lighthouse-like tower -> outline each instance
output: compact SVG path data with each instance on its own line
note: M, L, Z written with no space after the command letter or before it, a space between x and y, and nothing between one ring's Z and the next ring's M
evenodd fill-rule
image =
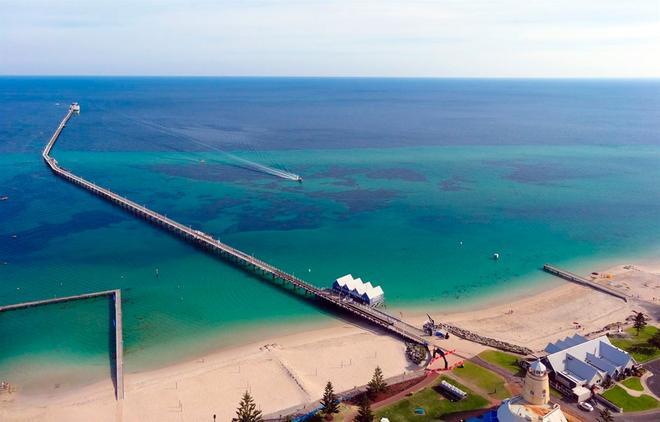
M548 372L546 366L537 359L530 365L524 380L522 394L509 399L504 400L496 412L497 418L500 422L567 422L566 418L562 412L559 405L550 403L549 392L549 385Z
M549 403L549 381L546 366L538 360L536 360L530 364L523 385L522 396L527 403L535 405L543 405Z

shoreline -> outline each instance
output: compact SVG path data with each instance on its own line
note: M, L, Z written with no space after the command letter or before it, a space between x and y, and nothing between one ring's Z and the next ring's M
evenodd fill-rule
M19 392L0 397L0 420L16 421L36 418L47 414L51 420L81 419L114 420L117 412L121 412L125 420L144 420L156 415L165 420L178 420L183 415L194 420L216 414L223 420L230 419L242 393L249 389L265 414L311 402L319 398L327 381L332 379L336 391L347 391L368 381L376 365L380 365L386 377L401 376L418 368L406 361L403 342L380 329L342 318L327 322L312 322L301 330L289 327L289 333L267 329L268 335L256 341L223 348L156 369L132 372L125 375L126 400L119 402L114 400L114 388L110 379L65 391L52 391L39 394L23 394ZM637 304L634 300L628 303L592 289L567 282L547 273L539 276L547 281L527 289L519 289L511 296L507 293L468 304L460 310L429 310L437 322L446 322L485 336L540 350L549 342L576 333L587 334L601 329L608 324L625 321ZM619 287L652 303L653 298L660 299L660 259L648 258L634 261L640 264L602 265L600 273L613 275L606 281L620 281ZM446 343L446 349L456 349L458 358L468 358L488 348L453 336ZM406 322L420 326L426 319L426 308L391 308L390 312L402 312Z
M298 316L264 324L261 320L231 326L232 334L221 332L214 335L208 330L184 339L171 342L166 345L168 350L162 351L162 345L151 344L140 348L139 356L134 356L132 348L124 352L129 356L123 372L133 374L153 371L204 358L209 355L259 342L265 338L277 338L329 328L341 323L344 318L324 311L319 317ZM513 286L515 290L512 297L493 291L474 297L469 296L460 301L453 300L448 306L442 306L436 302L398 304L385 309L394 315L403 315L404 319L413 319L421 325L426 319L426 312L435 317L449 313L467 312L492 307L515 300L526 298L557 287L565 283L560 279L550 276L540 270L535 274L529 275ZM53 356L53 363L58 365L77 364L80 358L89 359L89 356L76 356L69 362L61 356ZM15 359L6 363L10 375L14 366L29 366L29 362L21 359ZM99 380L89 379L73 389L95 383ZM49 360L51 355L43 355L40 359ZM92 355L93 360L105 363Z
M309 333L334 327L346 322L344 317L334 315L324 316L317 318L294 317L285 321L278 321L266 325L261 322L244 323L233 327L234 334L219 333L214 337L207 332L179 341L172 342L167 345L168 349L163 352L160 345L149 345L141 350L138 356L133 356L132 349L128 350L128 360L124 368L124 374L138 374L156 371L188 362L197 361L208 356L258 343L266 339L276 339L293 335ZM513 295L493 292L476 297L468 297L463 301L452 301L448 307L440 307L437 302L419 303L397 305L386 309L391 314L401 316L407 321L413 321L420 326L426 321L426 313L431 314L436 320L440 315L470 312L494 307L517 300L524 299L561 286L565 281L539 270L537 274L529 275L516 284ZM52 382L47 375L42 383L51 385L59 382L62 393L93 385L104 380L98 376L105 370L96 370L97 365L106 361L91 357L95 364L96 377L77 374L78 384L69 386L57 379ZM60 356L45 355L40 357L40 362L32 367L42 373L51 365L54 374L61 374L60 366L73 367L80 362L80 356L69 360ZM17 359L4 363L10 376L18 372L14 368L26 367L30 370L31 362L21 359ZM37 395L50 388L37 386ZM365 327L360 321L355 321L354 325ZM35 383L35 377L29 377L31 384Z

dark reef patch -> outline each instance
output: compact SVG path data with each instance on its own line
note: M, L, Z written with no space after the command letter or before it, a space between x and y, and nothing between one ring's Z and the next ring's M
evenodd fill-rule
M332 182L326 183L326 185L340 186L347 187L356 187L359 185L358 184L354 179L350 178L343 178L345 179L340 179L336 181Z
M384 168L380 169L372 170L366 173L366 177L373 179L400 180L412 182L422 182L427 181L426 176L414 170L405 168L394 167L392 168Z
M12 233L1 233L0 252L3 256L22 257L27 256L30 252L46 248L49 241L61 237L90 230L103 228L126 220L131 217L120 212L92 211L85 211L72 214L68 221L60 223L45 223L33 228Z
M312 197L329 199L342 204L348 208L349 213L357 213L373 211L380 209L387 208L391 200L399 197L403 194L400 191L388 189L357 189L353 190L336 192L316 192L311 194Z
M509 168L510 172L504 176L506 179L520 183L537 184L547 184L583 178L590 178L603 176L608 174L603 170L596 169L592 166L583 166L576 162L575 164L544 161L535 162L531 161L513 160L509 161L501 160L485 161L484 164L491 166Z
M185 193L182 191L175 191L161 190L156 193L154 193L154 196L161 200L163 199L168 200L177 200L182 198L185 197Z
M6 195L10 198L5 201L0 201L0 230L7 230L9 223L13 220L20 221L24 218L33 218L31 213L35 210L41 209L46 210L67 208L74 204L81 209L98 207L98 199L81 189L75 187L58 177L54 177L48 169L40 166L36 171L28 167L25 172L19 173L5 181L2 185L0 195Z
M238 221L223 231L227 234L239 232L262 231L283 231L303 229L312 229L321 227L323 219L321 208L301 201L288 199L268 199L268 207L242 206L241 213L237 215Z
M460 230L462 230L467 225L486 225L490 223L490 217L484 215L482 216L477 215L469 216L443 215L440 214L436 215L423 215L411 219L410 225L418 229L431 232L444 234L455 233Z
M39 201L45 199L44 190L49 192L53 196L70 200L77 192L69 188L67 184L55 178L48 172L39 170L26 172L17 174L5 181L0 189L0 195L4 196L8 196L8 200L0 202L0 221L4 220L7 221L13 218L17 218L22 213L35 201Z
M193 211L187 212L191 219L200 222L207 221L222 214L226 214L231 209L245 204L249 202L247 199L241 199L230 197L225 197L223 198L219 198L209 199L199 207Z
M451 192L466 191L471 189L464 185L469 181L458 176L453 176L438 183L438 185L441 190L447 192Z
M320 178L339 178L339 179L363 173L363 170L358 168L332 165L325 170L313 174L309 177Z

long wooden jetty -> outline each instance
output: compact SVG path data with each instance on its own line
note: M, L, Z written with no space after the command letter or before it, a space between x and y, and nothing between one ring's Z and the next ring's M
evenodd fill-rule
M599 284L580 276L568 271L559 268L549 264L545 264L543 268L545 271L552 274L572 282L586 286L621 299L627 302L628 298L625 294L618 292L605 286Z
M112 290L81 294L77 295L40 300L0 306L0 312L19 310L35 307L88 299L109 296L114 302L113 306L114 310L115 356L115 379L116 397L118 401L124 398L123 365L123 326L122 321L121 290Z
M319 288L276 267L226 244L201 231L193 229L134 202L111 191L90 182L59 166L57 160L49 155L52 149L69 120L79 109L77 103L74 102L42 152L43 159L55 174L76 185L128 211L141 218L211 252L221 256L263 276L269 277L273 280L280 280L324 302L346 311L355 316L384 328L407 340L427 346L423 331L404 322L398 318L380 310L351 301L329 290Z

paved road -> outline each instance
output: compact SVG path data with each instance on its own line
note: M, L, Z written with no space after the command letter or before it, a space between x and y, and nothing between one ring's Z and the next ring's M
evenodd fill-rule
M624 413L620 414L614 414L615 420L619 421L632 422L657 422L660 418L660 411L656 410L655 411L633 414L628 414Z
M585 422L595 422L599 416L599 412L597 406L593 412L587 412L579 408L576 403L572 401L568 401L562 398L560 399L551 397L551 403L555 403L560 405L562 410L565 414L569 414L579 418L580 419Z
M660 397L660 359L656 359L655 361L642 365L654 375L646 379L646 383L649 388L656 396Z

